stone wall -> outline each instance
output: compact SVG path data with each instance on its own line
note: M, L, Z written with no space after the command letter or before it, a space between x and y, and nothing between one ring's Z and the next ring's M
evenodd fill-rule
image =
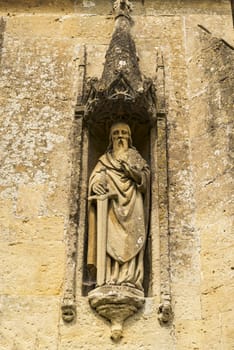
M231 255L230 156L230 120L232 112L233 60L233 37L230 1L165 1L155 0L135 1L133 36L136 43L142 72L153 79L156 73L156 53L162 50L165 67L165 81L168 110L168 180L171 285L174 317L172 326L162 327L158 322L159 287L155 286L152 296L148 297L143 311L126 321L123 340L118 345L109 339L109 323L94 315L81 291L82 257L78 257L77 282L77 319L75 324L65 325L61 319L61 301L63 297L70 201L73 148L74 110L80 85L79 72L84 44L87 51L87 75L100 77L106 50L110 40L114 23L110 1L14 1L0 1L1 105L1 138L0 215L1 239L0 252L1 259L0 274L0 350L21 350L126 349L229 350L233 349L233 305L231 296L233 292ZM159 266L154 266L156 274Z
M231 131L233 102L233 88L234 78L232 64L234 57L234 48L226 42L215 37L210 33L201 28L194 43L193 50L189 64L190 78L189 90L190 94L190 130L191 156L193 169L194 189L195 209L195 224L200 240L200 264L201 272L200 297L201 313L203 326L200 321L196 324L202 328L206 343L213 349L231 349L230 341L234 339L233 326L230 318L233 311L233 305L229 298L233 291L233 259L232 252L233 240L231 236L232 229L231 208L231 184L232 180L231 169L232 135ZM214 329L216 329L216 338L214 338Z

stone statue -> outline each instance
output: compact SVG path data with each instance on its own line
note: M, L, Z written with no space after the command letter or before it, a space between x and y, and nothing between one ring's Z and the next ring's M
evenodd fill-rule
M105 154L100 157L97 164L90 177L89 186L89 228L88 251L88 266L95 266L97 270L97 287L104 285L115 285L132 287L143 291L144 259L144 249L146 241L149 204L149 168L146 162L132 145L131 131L129 126L126 123L120 122L112 125L110 132L110 142Z

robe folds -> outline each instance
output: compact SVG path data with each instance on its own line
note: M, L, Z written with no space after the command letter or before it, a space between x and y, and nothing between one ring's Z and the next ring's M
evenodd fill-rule
M99 158L98 162L91 175L89 185L89 196L93 195L92 188L95 183L100 181L104 172L107 185L108 193L116 196L109 200L107 214L107 235L106 258L106 283L117 284L130 284L142 290L143 272L143 262L145 242L146 243L149 202L149 168L146 162L141 156L135 148L129 148L125 155L125 160L131 168L135 168L140 174L141 181L137 183L131 178L126 176L122 168L121 162L113 158L110 150ZM97 229L97 215L95 203L89 202L89 209L88 252L88 265L96 265Z

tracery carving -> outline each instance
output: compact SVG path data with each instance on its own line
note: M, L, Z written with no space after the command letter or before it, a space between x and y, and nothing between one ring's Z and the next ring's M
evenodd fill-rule
M104 68L101 79L93 78L88 82L86 92L85 101L85 120L88 124L102 122L110 118L110 110L116 114L116 120L120 114L125 114L128 120L135 119L139 121L146 120L152 120L156 118L156 99L154 83L151 78L146 78L141 74L134 40L131 35L131 18L129 13L131 8L130 1L119 0L115 2L116 16L115 29L108 49L106 54L106 58Z

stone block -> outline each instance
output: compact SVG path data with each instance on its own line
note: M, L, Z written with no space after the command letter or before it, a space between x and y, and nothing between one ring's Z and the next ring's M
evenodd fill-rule
M92 45L87 45L86 49L87 51L87 62L88 64L87 69L87 73L89 77L97 77L99 80L101 77L102 72L99 68L101 64L102 67L104 64L106 51L108 46L106 45L98 45L94 44ZM96 62L95 66L94 64L93 66L92 62Z
M216 248L211 251L207 251L205 252L201 251L201 257L202 279L202 285L207 288L211 287L216 288L222 285L224 286L229 284L231 280L234 275L234 269L233 271L234 264L234 260L231 247L226 248L228 249L220 249Z
M215 179L213 184L209 184L205 186L202 186L200 190L196 193L196 201L199 205L196 212L196 219L198 227L206 232L207 232L207 225L211 225L215 222L217 222L217 218L219 218L223 224L227 225L228 223L226 219L231 211L231 198L229 197L230 189L230 182L231 178L229 174L225 176L221 176L217 181ZM225 227L224 225L223 229L229 231L229 226ZM218 226L216 230L213 226L215 232L217 232ZM209 209L212 208L212 210Z
M41 350L53 350L57 349L58 343L58 328L59 306L59 298L54 296L52 297L45 296L41 297L29 296L6 296L0 296L0 321L1 325L0 336L0 346L1 350L17 349L18 350L30 350L34 349Z
M203 255L207 254L211 254L211 252L214 252L219 248L223 250L223 252L230 250L233 244L233 237L232 226L233 224L232 219L229 213L224 212L225 209L221 211L216 210L211 219L210 222L205 221L205 217L198 217L198 222L201 238L201 244Z
M16 213L17 216L20 217L24 216L25 217L36 217L45 213L46 209L46 200L45 195L47 188L47 186L43 185L23 185L19 188L18 195Z
M170 240L171 264L171 278L173 283L185 284L188 283L192 285L196 285L200 283L200 273L198 272L200 267L200 260L198 252L199 247L199 243L197 240L189 238L188 239L182 238L174 233Z
M225 39L232 45L234 39L233 34L231 29L233 25L232 20L229 14L230 8L228 2L222 4L222 9L219 14L217 13L215 20L212 14L203 14L202 18L199 14L189 13L185 18L185 23L186 27L187 37L186 45L189 53L196 55L200 49L199 34L201 34L204 29L199 28L198 25L202 25L204 27L214 36ZM230 27L230 30L226 29ZM211 6L208 7L211 9Z
M181 321L175 322L175 327L176 345L176 349L181 350L198 350L202 349L202 339L203 325L201 320L183 320Z
M233 350L234 338L234 334L233 315L233 310L229 310L231 311L221 313L221 320L220 320L222 332L221 339L222 348L225 350Z
M234 284L230 283L226 285L224 285L220 282L219 286L216 282L216 286L207 287L206 284L210 281L206 281L201 287L201 298L202 318L207 319L205 318L214 317L218 319L220 313L225 312L231 312L233 309L233 301L231 297L234 292Z
M53 241L62 241L64 237L64 218L55 216L53 217L41 217L31 218L25 217L27 218L21 219L15 218L10 221L7 226L8 232L7 236L5 236L5 241L11 242L24 241L36 240L48 242Z
M2 262L0 267L1 271L0 294L19 295L59 295L61 292L62 283L64 275L65 249L63 242L50 241L46 242L40 240L34 241L22 241L18 240L10 243L2 243L0 248L1 252Z
M107 13L102 13L103 16L98 16L100 17L85 15L79 16L72 14L67 15L59 13L56 15L52 13L49 17L43 14L34 16L25 17L25 21L22 24L20 16L11 17L8 21L8 31L17 38L20 34L24 33L26 37L35 37L53 38L53 40L59 40L61 46L69 43L62 40L71 40L70 45L71 47L75 43L75 39L82 43L82 39L83 37L87 38L86 44L93 43L108 43L111 36L113 25L113 17L108 18Z
M209 349L219 350L222 348L221 341L221 331L222 333L221 326L221 320L220 315L215 314L211 314L211 315L204 318L202 322L203 326L202 331L202 344L201 349L204 350L211 350Z
M200 284L192 284L172 283L171 287L173 298L173 309L175 321L182 320L201 320L201 313L200 290Z

